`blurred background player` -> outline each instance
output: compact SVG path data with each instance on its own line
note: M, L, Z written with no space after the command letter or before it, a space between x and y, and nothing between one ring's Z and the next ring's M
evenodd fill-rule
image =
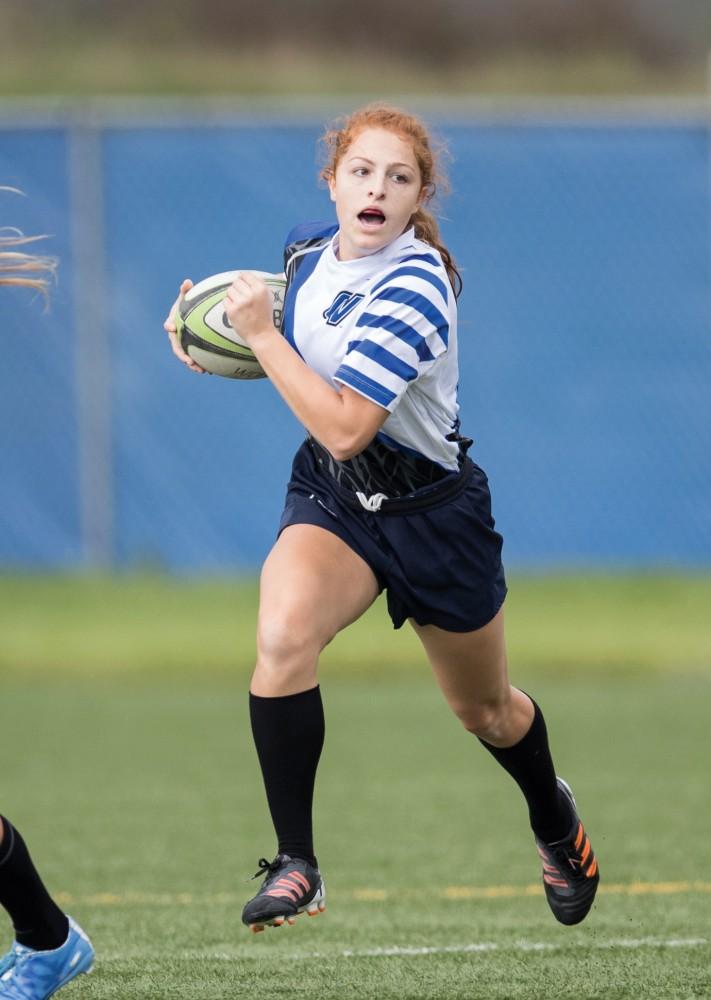
M243 910L243 921L256 931L323 908L325 892L314 851L311 813L315 777L324 737L324 717L317 677L318 656L336 634L363 614L384 588L395 628L409 620L422 643L450 708L515 780L525 797L543 869L544 890L555 917L564 924L578 924L590 910L599 880L597 864L568 785L555 775L543 714L531 698L508 682L502 606L506 589L486 476L465 454L472 442L459 434L456 297L462 281L427 206L440 179L427 130L417 118L385 105L370 105L325 135L329 158L324 172L339 223L299 225L288 237L285 256L287 283L283 332L274 329L268 289L258 277L242 272L228 292L225 307L232 325L251 346L273 384L309 434L295 458L278 539L265 563L261 578L257 662L249 694L252 728L278 842L277 857L260 861L261 889ZM200 370L179 348L171 318L165 323L176 355L194 370Z
M0 903L9 915L14 931L15 939L9 952L0 959L0 1000L46 1000L78 975L91 970L94 958L94 950L87 936L74 920L63 912L50 896L35 867L26 845L18 830L4 817L0 816ZM56 265L53 258L25 253L22 247L43 237L27 237L14 230L0 230L0 285L23 286L47 294L49 275L53 274Z

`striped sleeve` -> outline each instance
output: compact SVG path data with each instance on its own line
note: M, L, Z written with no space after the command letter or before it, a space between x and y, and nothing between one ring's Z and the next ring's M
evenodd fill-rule
M361 309L354 328L354 339L349 343L348 350L334 376L335 380L352 388L392 412L409 385L421 376L448 347L450 327L449 297L452 293L442 266L433 255L420 254L395 264L373 287Z

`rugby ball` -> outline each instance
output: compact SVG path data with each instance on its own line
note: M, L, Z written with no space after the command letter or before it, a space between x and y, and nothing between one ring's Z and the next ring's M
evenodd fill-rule
M226 291L241 271L230 271L220 273L204 279L192 287L181 300L175 319L177 337L184 351L201 367L210 373L230 378L247 380L267 377L256 357L249 347L231 327L224 308ZM281 328L285 288L285 280L282 276L260 271L250 271L265 281L272 294L273 306L273 321L276 328Z

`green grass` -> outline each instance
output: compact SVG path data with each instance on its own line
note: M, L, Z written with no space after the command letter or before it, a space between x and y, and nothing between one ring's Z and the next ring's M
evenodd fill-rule
M168 681L113 677L104 680L6 678L3 693L3 809L23 831L51 888L91 933L98 951L97 971L70 988L66 995L80 998L310 998L314 1000L533 998L687 998L709 996L709 863L707 795L708 676L593 677L575 673L566 680L526 676L527 685L545 708L559 769L573 782L600 859L604 882L593 912L579 928L563 928L551 918L537 883L538 865L518 792L487 754L453 721L428 677L400 674L378 677L331 676L323 683L328 730L315 807L319 855L329 891L326 915L254 937L239 924L240 907L255 887L243 881L274 848L249 733L243 683L216 676ZM421 954L371 954L376 949L433 949Z
M83 578L0 576L0 672L104 676L108 674L168 672L172 675L197 671L231 674L247 672L253 664L257 590L255 581L181 581L165 577ZM711 576L632 575L596 576L511 577L506 607L510 658L514 675L520 668L568 674L576 669L614 672L634 670L705 670L711 667ZM406 627L396 633L391 627L381 598L361 621L335 640L323 656L326 671L379 675L384 670L423 670L423 658L414 634Z
M244 881L274 846L249 729L245 691L252 657L256 588L252 581L181 582L163 578L83 579L0 577L3 778L0 808L22 830L53 893L90 932L99 952L96 972L67 989L67 996L97 1000L220 1000L226 998L337 1000L493 1000L685 998L711 996L709 932L708 702L711 692L710 579L663 576L513 578L508 613L513 677L544 706L557 767L573 784L600 859L603 882L594 910L581 927L564 929L551 918L538 885L539 869L520 795L511 781L450 716L409 630L394 633L380 604L328 648L321 673L328 728L316 799L317 847L329 890L326 915L252 937L239 923L240 907L257 885Z

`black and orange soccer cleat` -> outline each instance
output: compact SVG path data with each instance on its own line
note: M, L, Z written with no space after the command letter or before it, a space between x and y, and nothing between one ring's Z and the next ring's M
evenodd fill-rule
M325 911L325 887L319 871L305 860L280 853L271 863L262 857L259 862L259 869L253 877L257 878L264 873L265 877L259 892L244 907L241 920L255 933L263 931L266 926L280 927L285 923L292 925L297 915L306 912L310 917Z
M543 882L548 903L557 920L566 925L575 925L583 920L593 904L599 881L598 865L588 837L578 816L575 800L568 784L559 777L557 781L561 793L569 803L573 820L570 833L565 839L551 843L545 843L536 838L536 844L543 863Z

